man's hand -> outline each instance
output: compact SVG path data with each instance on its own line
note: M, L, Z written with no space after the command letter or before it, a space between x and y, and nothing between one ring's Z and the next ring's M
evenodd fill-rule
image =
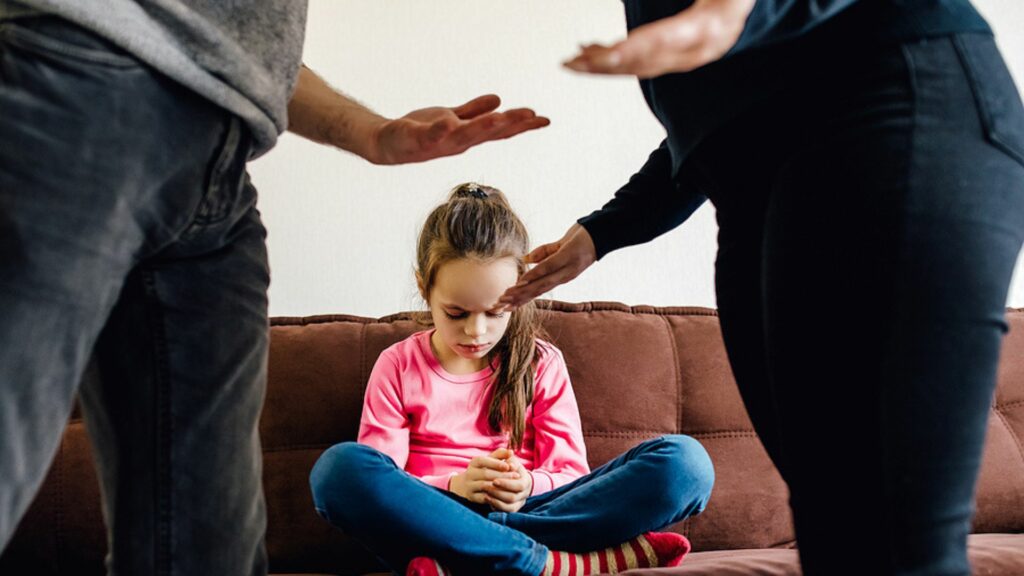
M677 14L633 29L626 39L611 46L593 45L582 47L580 53L565 63L566 67L577 71L599 74L623 74L649 78L676 72L687 72L715 61L728 52L737 41L756 0L697 0L693 5Z
M480 504L487 503L488 494L487 490L492 488L492 483L497 479L518 480L519 474L513 470L513 465L495 456L501 450L497 450L488 456L481 456L473 458L465 471L452 477L449 483L449 491L472 502Z
M499 299L499 303L513 309L529 301L550 290L575 278L596 261L596 249L592 239L586 229L575 223L560 240L540 246L524 257L527 263L538 264L520 277L520 281L505 292Z
M504 512L516 512L522 507L526 500L532 494L533 482L532 475L525 468L515 455L513 451L508 449L499 449L490 455L509 464L513 472L517 474L518 478L509 479L505 478L498 478L493 480L490 487L485 488L486 496L486 501L493 509Z
M501 100L495 95L483 95L457 107L433 107L417 110L397 119L387 119L332 88L308 68L304 67L300 71L297 86L288 107L289 121L288 130L316 142L332 145L358 155L375 164L396 164L418 162L459 154L472 147L485 142L509 138L523 132L547 126L550 122L547 118L538 116L530 109L522 108L496 112Z
M414 111L400 118L383 122L375 129L368 161L379 164L396 164L418 162L446 156L457 155L472 147L485 142L509 138L523 132L547 126L551 122L546 118L536 116L533 110L524 108L495 112L501 101L497 95L484 95L455 108L433 107Z

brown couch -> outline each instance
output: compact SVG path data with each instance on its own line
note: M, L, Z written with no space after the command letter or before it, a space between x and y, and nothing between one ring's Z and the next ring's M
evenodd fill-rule
M553 342L563 350L579 401L591 465L597 466L641 440L665 433L685 433L700 439L716 464L717 482L706 512L673 527L689 536L696 551L678 568L630 572L637 575L799 575L785 486L763 450L745 414L724 353L715 312L709 309L632 307L611 303L573 304L546 302L545 324ZM307 477L312 464L327 446L356 437L365 382L376 357L385 347L421 328L407 312L379 319L344 316L277 318L273 321L267 400L261 424L265 462L264 478L268 510L267 546L273 573L361 574L380 570L360 547L326 524L313 511ZM1007 312L1011 330L1005 342L979 486L976 517L970 551L975 575L1024 576L1024 309ZM102 574L105 545L98 490L83 423L74 416L47 481L0 562L0 574L5 576L65 574ZM842 309L832 310L833 322L842 322Z

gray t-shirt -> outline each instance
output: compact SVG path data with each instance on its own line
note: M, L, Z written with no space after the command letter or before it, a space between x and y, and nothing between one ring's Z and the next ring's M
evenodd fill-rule
M23 6L60 16L100 35L132 53L142 61L240 117L250 126L255 140L254 158L270 149L287 126L287 104L294 90L300 65L307 11L307 0L17 0ZM0 12L16 10L11 3L0 1Z

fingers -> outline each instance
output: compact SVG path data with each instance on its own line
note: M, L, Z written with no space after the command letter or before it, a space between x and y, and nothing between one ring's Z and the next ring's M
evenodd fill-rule
M522 490L514 492L496 488L492 486L491 488L485 489L485 493L492 499L508 504L513 504L521 499L519 493Z
M489 496L485 496L485 502L491 506L491 508L498 511L512 513L517 511L521 508L522 504L521 502L510 503L506 503Z
M554 242L542 245L536 248L524 257L525 262L529 264L541 262L556 252L561 246L561 241Z
M584 48L574 57L563 64L567 67L577 71L598 74L627 74L645 78L653 77L669 72L682 72L691 70L707 62L704 40L708 37L704 34L703 25L707 23L696 10L684 10L680 14L638 27L631 31L626 39L611 46L592 45Z
M494 470L500 472L508 472L512 470L511 465L503 460L489 456L477 456L472 459L470 463L471 467Z
M513 479L506 479L495 479L492 483L492 491L503 491L518 494L522 493L526 490L528 485L526 480L521 478Z
M542 262L522 276L519 283L507 290L503 296L499 299L499 303L513 307L518 307L562 284L578 276L579 272L573 268L571 260L568 256L556 254Z
M550 124L550 120L544 117L538 117L531 109L518 109L505 112L494 112L465 121L447 136L449 143L452 147L452 153L458 153L476 145L490 141L506 139L530 130L541 128Z
M501 100L497 95L491 94L487 94L476 98L462 105L452 108L452 110L458 118L465 120L474 118L480 115L495 110L500 106Z

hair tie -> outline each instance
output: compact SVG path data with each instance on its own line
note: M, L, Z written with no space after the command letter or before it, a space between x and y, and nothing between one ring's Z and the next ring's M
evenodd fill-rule
M460 194L464 196L470 196L479 199L486 199L488 196L486 192L477 185L468 185L460 190Z

